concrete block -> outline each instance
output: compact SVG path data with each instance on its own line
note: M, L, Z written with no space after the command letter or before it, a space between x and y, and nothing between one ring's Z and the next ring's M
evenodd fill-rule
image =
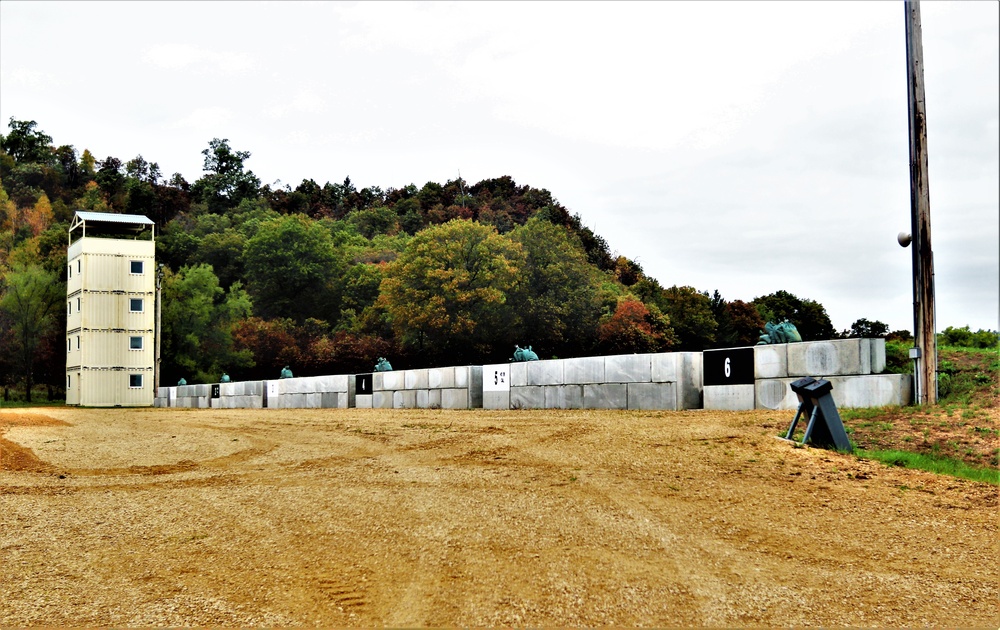
M294 378L281 380L284 386L283 394L302 394L306 393L310 390L309 383L310 379L301 377Z
M683 353L676 353L678 366L678 394L677 403L680 409L701 409L703 402L703 387L702 383L703 361L703 354L699 352L685 352Z
M754 379L767 379L784 378L788 376L788 359L787 350L788 344L776 344L772 345L766 345L754 346Z
M652 382L651 354L633 354L631 355L615 355L605 357L605 383L611 383Z
M306 407L306 394L302 393L287 393L281 396L282 400L283 408L289 408L300 409Z
M372 395L372 408L377 409L389 409L393 408L393 391L381 391L375 390Z
M527 363L523 362L518 362L516 363L511 363L509 372L510 378L510 383L511 387L524 387L528 385L527 378Z
M416 399L417 397L417 390L401 390L393 392L393 408L400 409L412 409L417 407Z
M677 388L676 383L627 383L627 408L631 410L674 410L678 409L677 400Z
M427 369L415 369L413 370L408 370L404 372L404 386L406 390L429 389L429 375Z
M436 409L442 409L442 400L441 389L430 389L428 392L428 403L427 408Z
M568 359L563 360L564 383L568 385L576 385L601 383L605 382L605 357L584 357Z
M540 386L525 386L523 387L512 387L510 391L510 405L512 409L543 409L545 404L544 387Z
M786 410L798 408L798 398L788 385L798 379L789 377L780 379L766 379L758 380L755 384L755 407L759 409Z
M416 408L423 409L429 408L429 394L430 390L424 389L415 390L415 402Z
M458 366L454 368L455 380L454 388L468 388L471 381L470 366Z
M384 390L383 381L385 372L373 372L372 375L372 388L373 392L378 391Z
M428 389L438 389L455 387L455 371L453 367L445 367L443 368L433 368L428 370Z
M913 375L897 374L880 374L855 376L833 377L828 379L833 386L832 395L838 407L850 407L861 408L878 407L890 405L906 405L911 403L913 399Z
M564 384L564 360L551 360L522 362L527 372L527 384L532 386L555 385L559 385Z
M312 392L304 394L305 400L305 408L314 409L322 408L322 393L316 392Z
M330 375L315 377L315 387L317 392L347 392L350 378L349 375Z
M684 353L658 353L651 355L651 378L652 382L677 382L679 378L679 364Z
M580 409L584 408L584 396L583 392L584 386L581 384L570 384L568 385L556 385L544 387L544 408L549 409Z
M866 344L862 353L862 339L844 339L841 340L818 341L787 344L788 368L788 376L797 378L806 376L825 377L840 375L858 375L871 373L871 357L870 344Z
M373 394L367 394L363 395L356 395L354 400L356 408L363 409L369 409L373 408Z
M886 369L886 363L885 338L871 339L871 374L881 374Z
M704 410L750 410L755 408L755 384L742 384L740 385L729 385L707 386L703 388Z
M510 409L510 390L503 391L483 391L483 409L504 410Z
M388 372L379 372L375 373L376 377L374 387L374 391L384 390L382 391L395 390L400 390L405 389L405 371L392 371ZM377 382L377 375L382 374L382 383L380 388Z
M338 408L340 405L340 401L341 393L334 391L321 392L321 408Z
M469 366L469 382L468 386L469 394L469 408L473 409L478 408L482 408L483 402L483 370L482 366Z
M469 390L465 388L440 389L441 395L441 409L470 409Z
M628 386L624 383L605 383L601 384L584 385L583 395L584 397L584 408L589 409L621 409L623 410L628 408Z
M212 408L212 400L210 396L200 396L196 398L197 402L197 408Z

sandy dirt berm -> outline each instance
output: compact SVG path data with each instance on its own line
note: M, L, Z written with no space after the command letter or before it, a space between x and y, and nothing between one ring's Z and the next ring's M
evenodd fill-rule
M999 626L997 487L896 468L818 449L796 448L773 438L791 421L788 413L370 410L96 410L53 408L0 412L0 625L173 626L211 625L442 626L544 625Z

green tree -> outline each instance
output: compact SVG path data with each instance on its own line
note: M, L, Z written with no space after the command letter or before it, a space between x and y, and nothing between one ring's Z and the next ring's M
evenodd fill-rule
M247 240L244 251L247 285L256 305L255 314L265 318L289 317L300 323L311 317L327 320L335 320L340 311L338 282L346 269L346 263L335 248L330 232L325 226L302 215L291 215L260 224L255 235Z
M250 298L238 282L233 284L227 293L220 287L217 278L208 264L182 268L176 274L166 271L163 281L163 303L162 310L164 373L167 382L184 376L190 382L216 382L223 371L233 372L252 365L252 356L249 350L234 349L233 330L236 323L250 315L252 307Z
M522 246L525 258L518 286L512 295L510 306L516 313L518 321L513 330L517 336L514 342L542 349L548 354L563 357L582 354L593 349L596 339L596 327L601 314L599 272L588 263L586 254L579 240L566 228L538 218L533 218L508 234L509 238Z
M873 322L861 317L852 324L846 336L852 338L880 338L884 337L888 334L889 330L887 325L877 320Z
M939 338L941 345L975 348L996 348L1000 340L1000 335L995 331L981 329L975 332L971 331L970 327L968 325L958 328L950 326L939 334Z
M492 352L497 330L504 324L508 293L515 286L522 259L520 247L497 233L495 229L469 220L456 219L424 230L413 237L405 251L389 266L381 286L381 298L397 334L403 344L434 359L465 360Z
M11 117L9 121L10 133L5 136L0 133L0 148L19 162L30 162L47 164L51 161L53 156L51 147L52 137L36 129L37 121L19 121Z
M712 303L707 293L703 293L690 286L674 286L664 290L665 303L664 311L669 317L671 325L678 339L676 350L687 351L698 351L713 347L715 343L715 335L718 324L712 313Z
M3 292L0 298L0 308L9 316L14 335L13 343L17 366L24 378L27 402L31 402L31 390L34 384L34 370L42 339L58 321L57 317L66 294L65 285L58 281L58 275L35 265L14 264L3 276Z
M244 164L251 154L247 151L234 151L229 145L229 140L216 138L209 142L209 147L201 152L204 156L203 170L207 173L196 181L192 187L192 193L196 199L206 204L211 212L221 212L238 205L243 199L256 199L260 194L260 179L251 171L245 170Z
M212 267L219 279L220 286L227 288L242 278L244 274L243 255L246 239L240 232L232 228L227 228L221 231L214 231L205 235L191 255L191 260L196 264L208 264Z

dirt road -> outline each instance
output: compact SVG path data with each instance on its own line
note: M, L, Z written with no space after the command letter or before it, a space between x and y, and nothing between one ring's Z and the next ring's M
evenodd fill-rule
M997 488L992 486L895 468L821 450L795 448L772 437L791 420L780 412L643 412L280 410L82 410L63 408L0 413L0 626L45 625L285 625L364 626L624 625L689 626L1000 626Z

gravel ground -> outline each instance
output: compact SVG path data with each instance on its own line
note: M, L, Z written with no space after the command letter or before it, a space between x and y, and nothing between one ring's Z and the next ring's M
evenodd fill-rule
M1000 626L997 487L870 463L823 450L796 448L773 437L792 419L776 412L645 412L89 409L51 408L0 412L0 626L376 626L598 626Z

